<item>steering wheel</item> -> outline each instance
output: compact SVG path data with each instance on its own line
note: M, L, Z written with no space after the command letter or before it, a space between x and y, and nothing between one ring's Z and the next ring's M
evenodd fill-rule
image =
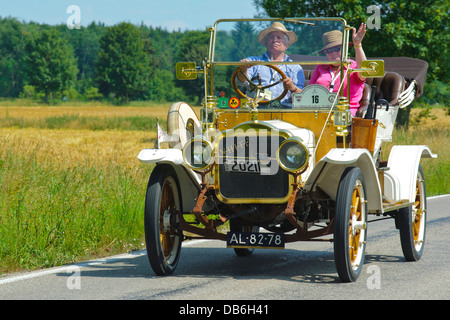
M264 66L271 68L281 76L280 80L271 84L262 87L261 81L262 83L260 76L258 75L252 78L253 79L248 79L247 75L243 73L239 67L234 71L231 77L231 83L233 90L237 93L240 98L246 98L250 100L254 99L247 96L237 87L236 82L237 75L240 73L246 79L249 84L250 88L250 92L259 91L269 88L278 84L283 80L287 78L283 71L274 65L264 64ZM259 101L259 104L267 104L273 100L281 100L287 93L289 89L285 89L278 97L272 98L272 100L267 100ZM254 82L256 79L257 83Z

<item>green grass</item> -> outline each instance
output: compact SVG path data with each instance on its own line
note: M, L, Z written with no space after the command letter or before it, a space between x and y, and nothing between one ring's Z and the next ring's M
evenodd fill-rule
M35 119L23 117L14 117L0 118L0 127L9 127L28 128L30 127L42 129L60 129L67 128L93 130L105 130L109 129L128 130L149 131L154 129L156 125L156 117L142 116L118 117L98 117L74 115L64 115L62 116L57 116ZM165 122L164 120L160 122L163 126Z
M430 148L432 152L439 156L435 159L428 159L424 158L420 161L423 168L426 181L426 186L427 196L446 194L450 194L450 128L437 125L424 127L416 126L410 127L409 131L399 130L394 130L393 137L393 141L390 145L426 145Z
M142 248L143 236L143 213L146 181L152 169L148 166L143 166L133 169L129 166L110 163L102 166L92 166L87 162L64 167L49 161L45 163L39 163L35 156L39 149L39 144L26 156L13 150L21 149L8 146L4 138L0 143L0 272L4 272L23 269L33 269L69 263L96 256L100 256ZM30 147L23 144L23 148Z

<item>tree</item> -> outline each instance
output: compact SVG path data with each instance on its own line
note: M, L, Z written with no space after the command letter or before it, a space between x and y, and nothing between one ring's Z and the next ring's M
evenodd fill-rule
M184 94L183 89L175 86L175 78L174 73L167 70L160 69L156 71L154 75L151 79L149 83L149 88L148 92L146 96L149 100L162 102L184 100Z
M176 61L180 61L195 62L196 64L201 66L208 54L209 33L198 31L186 31L180 41L179 48ZM205 95L203 83L199 84L199 81L203 81L203 76L199 75L197 79L193 81L186 81L182 80L177 82L185 91L188 98L198 104L202 103L201 98Z
M22 90L23 86L24 70L23 66L24 60L24 40L22 35L21 24L15 18L5 18L0 20L0 89L1 87L0 96L5 97L17 97Z
M261 53L267 50L259 43L257 39L258 35L254 29L253 30L253 25L249 22L237 22L234 26L232 33L232 37L234 41L234 44L232 48L232 61L235 60L239 61L240 60L251 55L259 56L258 47Z
M374 3L380 8L380 30L373 29L369 30L364 40L365 51L368 56L405 56L422 59L429 62L429 74L431 79L439 79L448 83L447 75L450 70L449 64L448 45L450 37L448 30L448 2L443 0L421 0L412 2L403 0L385 0ZM269 17L307 17L334 16L343 17L351 25L357 27L362 22L366 22L373 12L367 9L372 3L362 0L342 0L338 1L320 0L303 1L281 0L254 0L255 5L259 8L264 10Z
M44 92L46 102L50 96L54 93L60 92L72 85L76 78L78 71L76 64L77 64L72 48L68 42L60 36L60 33L54 29L42 30L36 34L29 36L26 41L25 48L26 55L25 60L27 66L26 70L29 80L29 84L33 85L38 91Z
M100 40L100 47L98 55L99 59L97 65L97 80L99 84L100 92L105 95L112 93L118 98L123 101L129 101L130 98L138 98L144 93L152 74L152 70L150 62L151 41L144 41L138 28L132 24L124 22L109 28Z
M96 71L95 67L98 59L98 53L100 45L100 39L107 29L107 27L103 24L93 22L86 27L81 26L81 29L69 29L66 24L60 25L56 27L72 46L78 62L78 67L79 71L77 79L76 89L81 93L86 93L87 90L95 85L94 81L96 77Z

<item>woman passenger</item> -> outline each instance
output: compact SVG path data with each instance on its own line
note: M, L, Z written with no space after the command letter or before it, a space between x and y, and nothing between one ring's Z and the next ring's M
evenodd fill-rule
M329 61L334 61L338 62L327 65L317 65L311 77L309 84L320 84L328 88L330 92L338 92L340 85L340 64L343 33L337 29L323 34L323 47L318 53L325 53ZM350 74L350 109L352 116L354 116L359 107L359 103L363 94L365 78L361 76L361 73L355 72ZM366 24L362 23L357 32L355 28L353 28L352 40L355 51L355 60L350 60L349 68L354 69L361 68L361 62L367 59L366 58L362 45L362 41L366 32ZM347 75L344 80L343 90L345 97L347 94Z

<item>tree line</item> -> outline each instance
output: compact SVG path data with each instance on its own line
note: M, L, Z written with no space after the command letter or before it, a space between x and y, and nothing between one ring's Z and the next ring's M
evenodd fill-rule
M108 99L120 101L140 100L171 101L196 99L183 87L183 83L175 79L175 62L205 55L208 34L203 31L170 32L161 28L153 28L142 25L138 26L125 22L112 26L94 22L87 26L79 29L69 29L64 24L53 26L31 22L21 22L13 17L0 18L0 97L7 98L25 97L45 100L58 99L70 99L83 100ZM198 43L199 38L205 45L201 53L195 53L196 48L190 48L192 43Z
M10 17L0 18L0 97L7 98L26 97L48 101L52 99L65 99L84 100L109 99L122 102L134 100L171 101L181 100L196 103L204 91L197 81L178 81L175 77L175 64L179 61L193 61L199 64L207 54L209 33L205 31L174 31L123 22L113 26L95 22L79 29L70 29L64 24L53 26L31 22L22 22ZM443 0L426 0L411 2L401 0L381 1L379 5L381 26L380 30L369 30L364 43L367 56L408 56L426 60L430 64L424 98L429 103L446 103L448 96L449 57L447 48L449 39L447 10ZM312 16L342 16L352 25L357 26L362 22L368 21L371 13L366 10L368 3L361 0L331 1L322 0L306 1L274 0L254 0L255 5L263 11L262 16L279 17ZM239 41L239 29L246 25L236 25L235 43L226 45L234 49L237 56L242 45Z

